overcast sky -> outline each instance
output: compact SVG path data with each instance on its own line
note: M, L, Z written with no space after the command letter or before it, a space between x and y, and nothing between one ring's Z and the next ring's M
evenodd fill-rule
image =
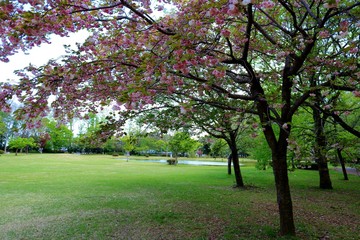
M44 65L50 59L56 59L61 56L65 54L65 50L63 45L69 45L75 46L75 42L83 42L88 35L88 34L85 30L72 34L68 34L71 36L62 38L58 36L53 36L51 39L52 44L43 44L39 47L36 47L27 52L29 54L25 54L19 50L19 53L9 57L10 61L7 63L0 62L0 81L4 82L9 79L12 80L16 80L17 76L13 72L17 70L21 69L27 66L31 63L36 66Z

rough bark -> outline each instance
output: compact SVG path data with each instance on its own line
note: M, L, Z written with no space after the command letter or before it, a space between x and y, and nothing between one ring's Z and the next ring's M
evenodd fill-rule
M291 125L285 130L281 129L278 141L274 131L268 113L269 106L266 101L259 99L257 106L258 111L263 130L264 135L272 153L273 171L275 179L275 183L277 195L277 201L280 218L280 236L295 236L295 225L293 215L293 210L288 177L287 160L286 156L287 156L288 139L291 129ZM255 95L264 95L262 88L255 83L252 90ZM283 122L291 122L291 117L284 113L282 114ZM288 106L283 106L283 112L289 111L287 110Z
M315 156L315 160L318 165L319 176L320 180L319 187L322 189L333 189L332 184L329 172L328 166L327 159L325 155L326 143L326 137L324 131L324 124L325 120L323 119L321 115L321 111L318 110L318 108L312 108L313 110L314 127L315 139L314 150Z
M277 195L277 201L279 210L280 218L280 235L284 236L287 235L295 235L295 228L293 216L293 210L289 184L286 154L286 149L284 149L277 144L278 146L277 150L272 150L273 172L274 172L276 189Z
M345 162L341 153L341 149L337 148L337 152L339 159L341 165L344 178L344 180L349 180L348 178L347 171L345 166Z

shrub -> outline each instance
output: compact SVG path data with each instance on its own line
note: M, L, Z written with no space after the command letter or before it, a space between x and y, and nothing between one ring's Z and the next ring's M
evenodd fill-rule
M168 159L167 162L169 165L175 165L179 162L175 159Z

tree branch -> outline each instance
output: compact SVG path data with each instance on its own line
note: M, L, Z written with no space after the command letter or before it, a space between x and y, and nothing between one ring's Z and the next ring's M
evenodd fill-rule
M311 11L309 4L304 0L300 0L300 1L302 4L306 9L309 14L318 24L319 26L321 22L320 23L320 19L317 18L315 14Z

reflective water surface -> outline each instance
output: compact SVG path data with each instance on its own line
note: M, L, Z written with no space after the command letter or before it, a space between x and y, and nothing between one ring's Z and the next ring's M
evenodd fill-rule
M203 166L227 166L227 162L226 161L222 162L210 161L205 161L187 160L178 160L178 164L190 165ZM149 162L158 163L167 164L167 160L163 159L164 160L147 160L143 159L145 160L128 160L131 161L145 162ZM127 160L125 159L120 159L123 160ZM244 164L240 164L241 166Z

